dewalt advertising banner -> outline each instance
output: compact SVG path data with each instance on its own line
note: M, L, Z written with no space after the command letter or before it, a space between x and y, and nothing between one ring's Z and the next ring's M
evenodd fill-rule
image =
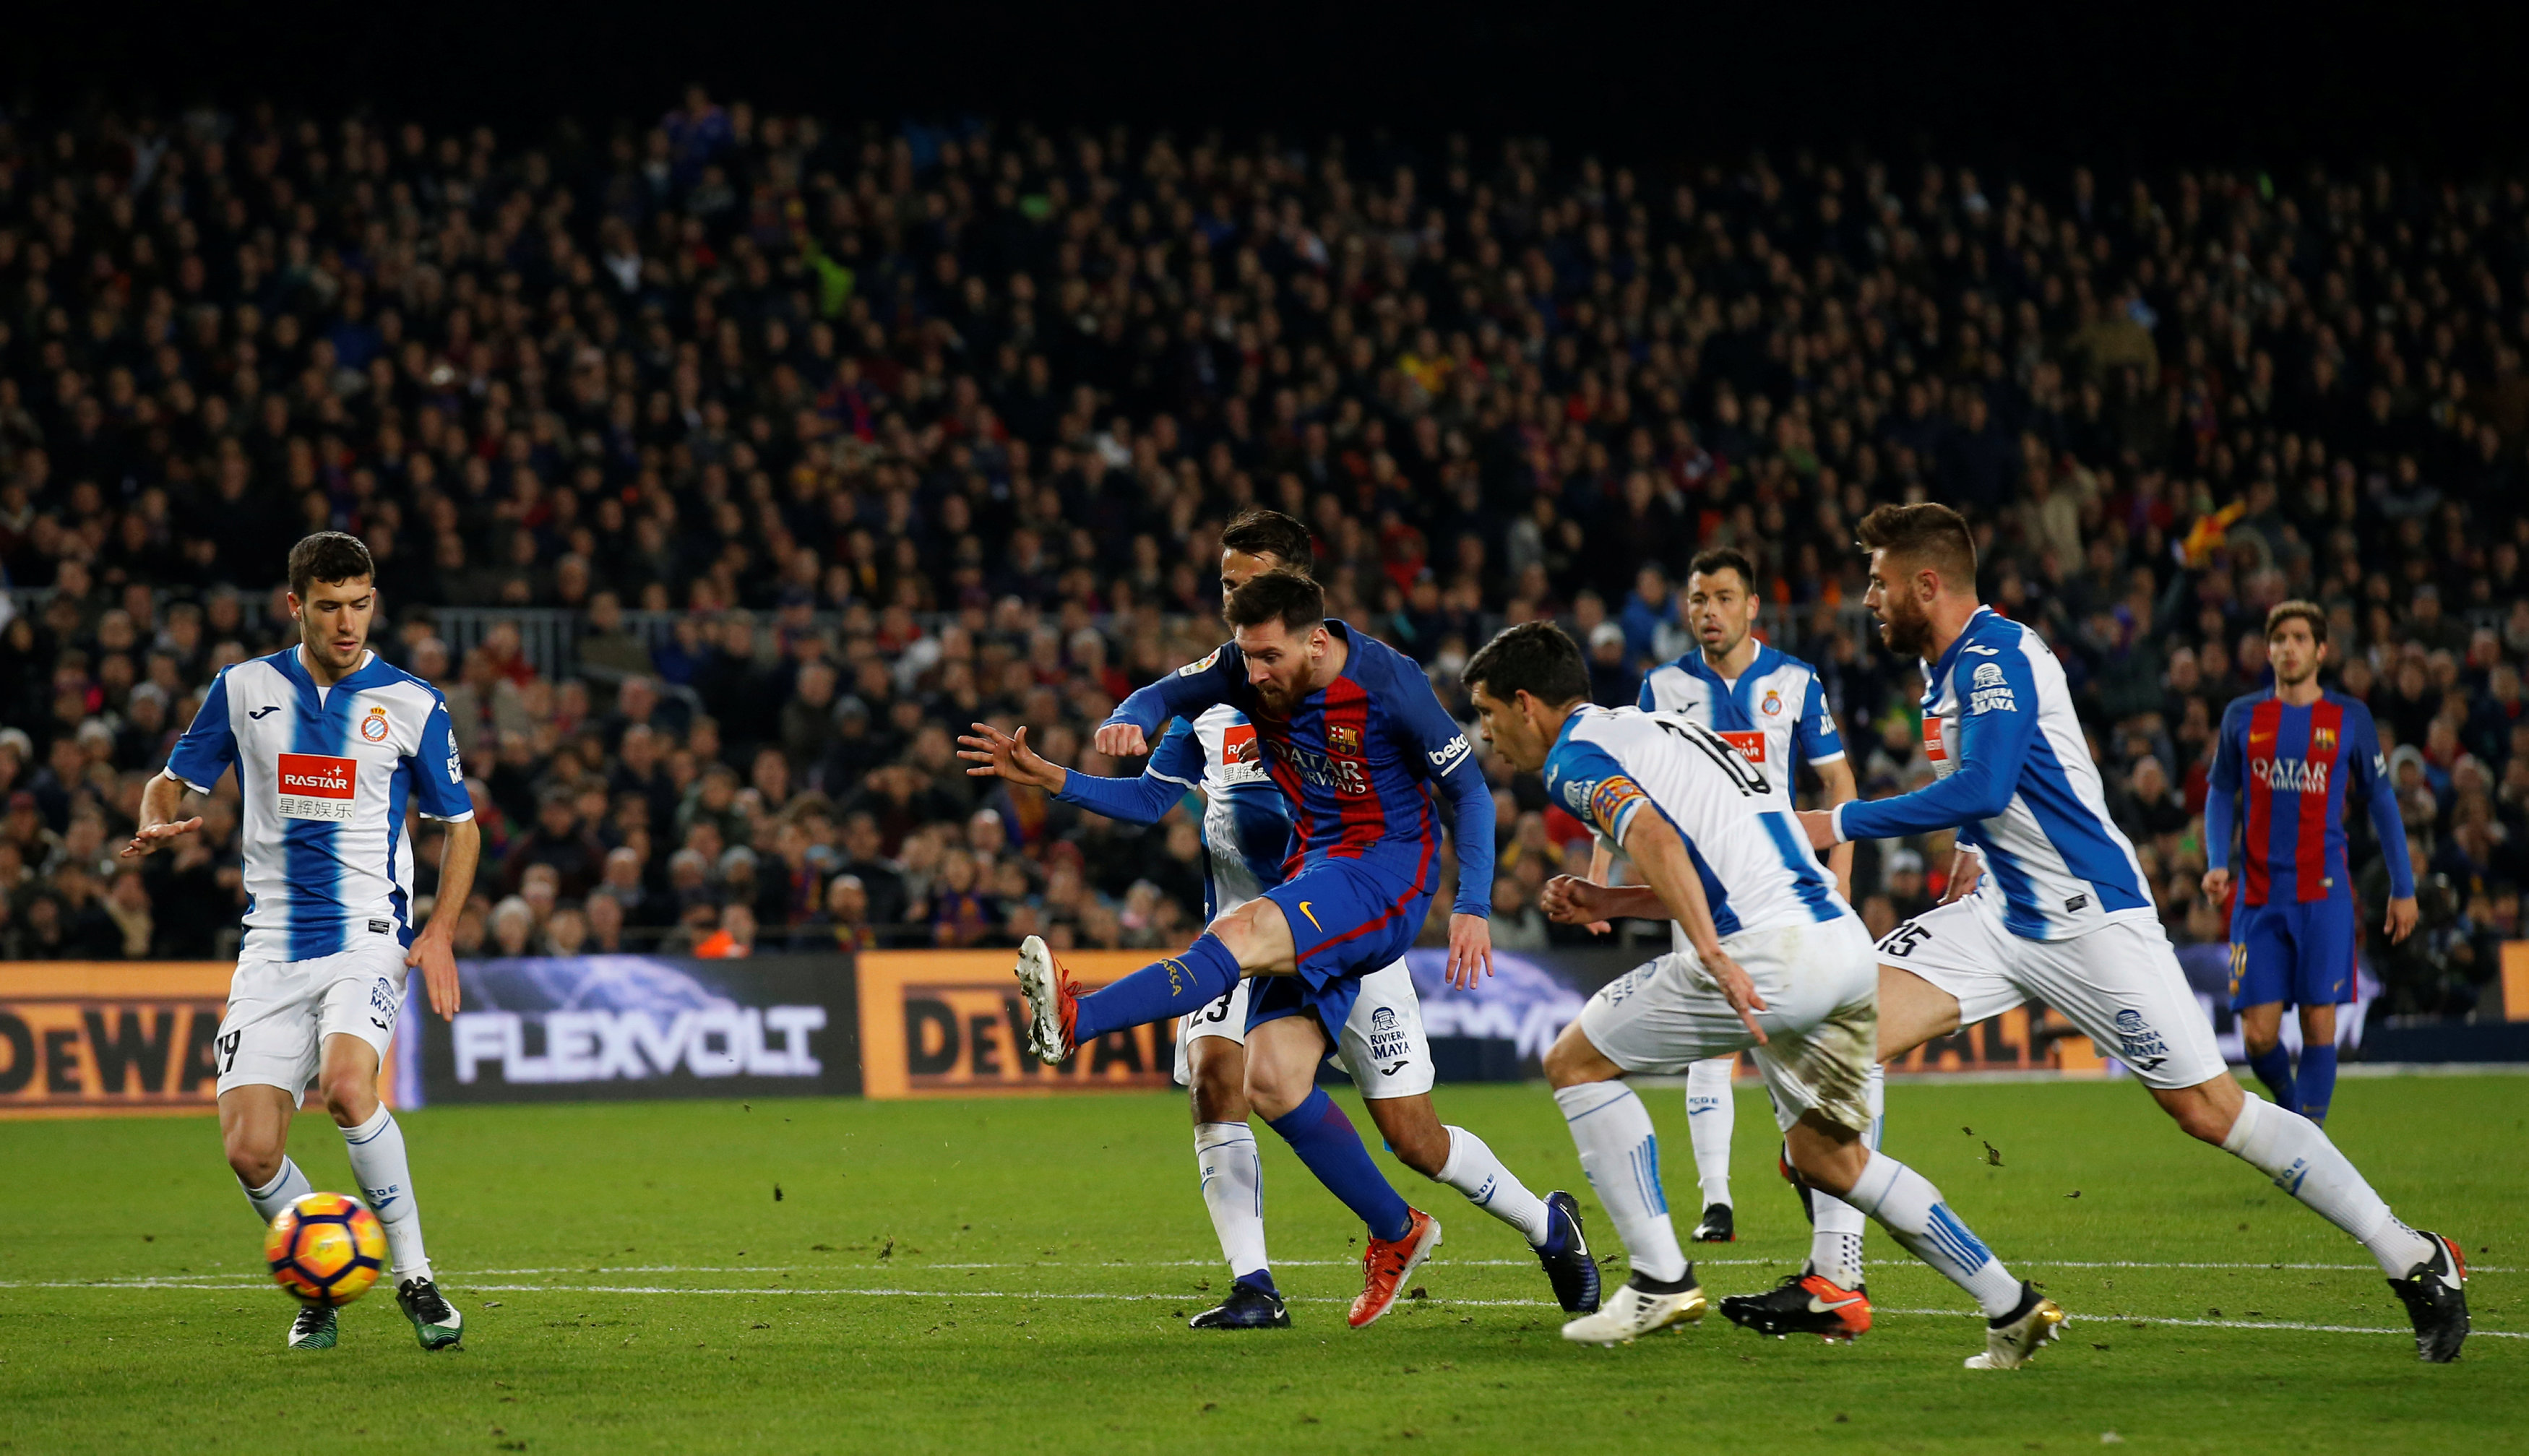
M0 1114L54 1113L176 1109L210 1110L215 1105L214 1042L234 967L228 963L75 962L13 962L0 965Z
M0 961L0 1117L162 1112L210 1112L216 1108L216 1038L235 967L232 962ZM396 1106L397 1053L391 1049L381 1068L380 1096Z
M1013 973L1014 951L865 951L856 958L864 1095L877 1098L1163 1088L1172 1084L1174 1023L1168 1022L1108 1034L1058 1066L1046 1066L1027 1052L1027 1009ZM1064 951L1061 966L1086 992L1103 986L1151 962L1153 951Z

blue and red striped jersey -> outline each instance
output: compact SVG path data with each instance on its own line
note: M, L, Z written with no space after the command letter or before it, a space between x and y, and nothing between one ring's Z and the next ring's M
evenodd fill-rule
M2351 891L2342 820L2348 793L2362 793L2386 854L2395 897L2414 894L2402 827L2372 716L2361 701L2328 690L2306 708L2285 704L2270 689L2236 699L2226 709L2218 738L2205 815L2208 868L2228 868L2234 817L2245 820L2238 877L2242 904L2348 898ZM2245 796L2245 816L2235 815L2235 799Z
M1243 654L1233 642L1136 691L1115 709L1106 722L1133 725L1149 736L1171 718L1192 718L1214 704L1228 704L1256 728L1267 771L1294 807L1293 845L1283 878L1326 858L1358 858L1421 885L1438 874L1439 826L1431 791L1434 784L1451 799L1460 869L1455 910L1481 917L1489 914L1494 832L1493 801L1464 732L1442 706L1420 668L1399 653L1336 619L1324 624L1348 649L1342 672L1285 719L1273 717L1250 682Z

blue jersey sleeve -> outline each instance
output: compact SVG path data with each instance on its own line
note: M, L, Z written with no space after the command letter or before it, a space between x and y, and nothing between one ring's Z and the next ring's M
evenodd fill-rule
M2012 799L2037 727L2037 697L2033 672L2021 652L2009 649L1978 663L1998 667L2002 681L1971 690L1961 729L1960 766L1953 774L1913 792L1874 801L1853 800L1838 807L1836 823L1845 839L1883 838L1964 827L2003 812Z
M2225 713L2216 741L2214 762L2208 777L2208 792L2204 810L2204 847L2208 871L2229 868L2236 812L2236 797L2241 786L2242 750L2238 743L2244 731L2246 699L2234 701Z
M443 700L435 701L413 755L404 762L409 771L413 797L419 812L426 818L454 822L471 819L474 808L465 784L460 753L453 737L450 716Z
M1844 758L1846 752L1832 715L1827 706L1822 686L1812 674L1803 709L1796 727L1796 748L1803 760L1812 764Z
M2394 786L2379 744L2376 724L2366 707L2348 701L2346 715L2348 739L2344 752L2347 767L2354 777L2347 790L2361 790L2389 871L2393 898L2410 898L2417 892Z
M1656 711L1659 707L1654 682L1658 669L1654 668L1649 672L1644 674L1639 693L1636 706L1641 710L1645 712Z
M1182 718L1173 725L1151 755L1142 774L1131 778L1109 778L1066 770L1063 785L1056 795L1059 800L1127 823L1150 824L1157 821L1185 796L1200 785L1204 769L1201 741Z
M228 670L224 669L213 679L194 720L171 751L166 768L168 774L202 793L209 793L237 755L237 742L232 726L228 690Z
M1193 718L1205 708L1232 701L1232 696L1245 681L1244 654L1233 644L1223 644L1202 659L1186 665L1133 692L1111 712L1105 724L1130 724L1149 735L1171 718Z
M1437 782L1449 802L1459 869L1454 913L1489 917L1496 820L1491 793L1462 728L1445 711L1426 678L1408 681L1402 668L1396 671L1379 704L1406 753L1419 756L1419 772Z

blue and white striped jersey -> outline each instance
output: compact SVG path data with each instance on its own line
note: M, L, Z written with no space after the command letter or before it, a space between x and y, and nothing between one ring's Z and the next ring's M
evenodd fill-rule
M1821 869L1790 809L1775 792L1770 778L1717 733L1680 714L1584 706L1568 717L1543 768L1548 796L1618 844L1645 806L1661 814L1684 838L1721 936L1836 919L1853 913Z
M1705 727L1733 744L1764 774L1785 808L1793 807L1796 764L1826 765L1844 760L1845 750L1811 665L1761 643L1747 671L1734 681L1725 681L1697 649L1652 670L1644 678L1637 706L1644 711L1674 711Z
M233 762L239 774L243 873L249 896L240 959L290 962L333 954L381 937L411 944L409 908L412 851L405 824L407 803L431 819L468 821L473 811L443 697L431 684L372 655L329 689L316 687L295 645L277 654L233 665L215 678L195 719L170 755L166 774L207 794Z
M1910 793L1869 802L1850 801L1836 810L1837 833L1844 838L1879 838L1957 828L1961 841L1980 850L1986 869L1974 892L1994 903L2012 934L2037 941L2069 940L2115 921L2157 918L2155 907L2133 848L2110 815L2063 670L2042 638L2022 624L1981 607L1938 661L1925 667L1924 741L1937 781Z

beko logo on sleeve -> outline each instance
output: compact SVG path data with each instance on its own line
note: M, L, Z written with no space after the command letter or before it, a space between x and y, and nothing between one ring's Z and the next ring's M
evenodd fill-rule
M1444 772L1472 750L1466 736L1462 733L1455 736L1441 748L1426 751L1426 756L1434 771Z
M278 808L283 817L342 821L350 820L356 784L356 763L350 758L326 755L284 753L278 755Z

